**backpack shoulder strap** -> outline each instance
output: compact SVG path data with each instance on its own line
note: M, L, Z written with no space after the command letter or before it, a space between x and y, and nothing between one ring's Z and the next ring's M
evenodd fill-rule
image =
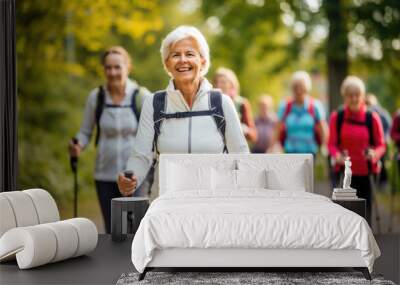
M375 146L375 143L373 133L373 124L372 120L374 119L372 117L373 111L369 109L366 112L366 126L368 130L369 138L369 145L371 146Z
M293 101L289 99L289 100L286 101L284 108L284 113L282 119L283 122L285 122L287 118L287 117L291 111L293 103Z
M99 86L97 96L95 112L96 131L95 142L95 146L99 145L98 144L99 139L100 135L100 119L104 108L105 102L105 92L103 86Z
M343 108L339 108L337 112L336 131L337 129L337 144L340 148L341 140L341 131L344 119L344 110Z
M140 117L140 111L138 102L139 94L139 88L135 88L133 92L132 91L131 103L131 107L132 111L136 117L137 121L139 121Z
M220 91L215 89L214 89L210 91L210 108L213 112L213 114L212 115L216 124L217 128L221 135L223 139L224 145L224 153L228 153L228 150L226 144L225 131L226 127L226 123L222 106L222 95Z
M315 106L314 99L311 97L310 96L308 107L308 111L309 113L313 118L315 122L316 123L317 123L316 108L316 104Z
M153 115L154 129L153 150L153 151L158 149L157 148L158 137L160 133L161 124L164 118L163 113L165 112L166 106L166 100L167 92L165 91L158 91L154 94L153 101Z
M235 97L234 104L237 112L238 112L240 119L241 120L242 120L244 109L244 98L242 96L238 95Z

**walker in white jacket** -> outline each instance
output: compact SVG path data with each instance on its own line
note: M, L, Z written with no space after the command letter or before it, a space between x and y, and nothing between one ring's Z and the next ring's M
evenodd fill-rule
M157 141L157 153L223 153L225 144L229 153L249 153L249 149L241 128L238 116L232 101L227 95L222 95L222 107L226 123L225 134L225 142L218 129L212 116L200 116L184 118L164 120L161 125L160 134ZM143 106L135 145L127 164L127 169L133 170L138 179L138 186L142 183L153 162L153 141L154 137L153 102L154 95L150 95L146 100ZM210 93L212 86L207 79L203 78L198 91L195 97L192 108L189 107L180 91L175 89L172 79L165 91L167 92L165 108L165 113L188 112L204 111L210 109ZM158 196L158 168L156 164L155 179L151 193L151 198L153 199Z

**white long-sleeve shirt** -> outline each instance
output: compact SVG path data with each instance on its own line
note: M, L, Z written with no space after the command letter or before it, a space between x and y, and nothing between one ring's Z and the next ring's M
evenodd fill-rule
M150 92L145 88L141 87L133 80L127 80L125 88L125 97L118 108L105 106L101 115L99 124L101 129L96 154L95 175L95 179L101 181L116 181L118 173L126 168L126 164L133 147L138 127L138 122L130 106L133 90L139 87L138 100L135 101L141 105L137 107L142 107L146 97L150 96ZM95 113L99 88L95 88L90 93L86 103L83 119L80 130L76 136L80 144L84 149L89 143L96 124L96 118ZM106 87L107 86L103 86L105 93L105 104L113 105L112 99Z
M164 119L161 125L157 148L159 153L223 153L224 145L223 139L212 116L200 116L194 117L175 119ZM154 136L153 105L153 94L146 99L143 107L138 132L132 154L131 154L127 164L127 169L133 170L138 180L138 185L140 185L150 168L153 160L153 154L152 149ZM193 111L209 110L209 92L213 86L204 78L196 95L191 109L180 91L175 89L172 79L166 90L167 94L166 99L166 113ZM249 153L249 149L241 128L238 116L232 101L227 95L222 95L222 107L226 123L225 137L227 149L229 153ZM156 167L155 182L152 189L152 196L158 194L158 167Z

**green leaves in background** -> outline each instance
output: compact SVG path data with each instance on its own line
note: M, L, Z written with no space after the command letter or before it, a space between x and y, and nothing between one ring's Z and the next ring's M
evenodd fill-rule
M61 207L69 205L72 200L72 178L67 150L67 142L77 131L82 120L83 108L89 91L103 82L102 67L99 62L102 51L112 45L123 45L133 57L132 77L153 91L165 88L168 78L162 67L159 52L161 41L166 34L179 24L195 25L204 32L210 45L212 65L210 76L216 68L222 65L232 68L237 72L242 86L242 93L254 103L261 93L269 93L278 101L288 94L287 83L291 73L298 68L312 71L320 80L316 82L313 95L326 99L326 60L327 54L326 41L330 27L324 8L330 1L308 0L290 0L284 1L268 0L234 0L230 1L214 0L176 0L172 1L152 0L131 1L125 0L73 0L43 1L19 0L17 4L17 42L19 165L19 188L43 187L53 193ZM392 111L400 105L400 82L397 77L400 71L400 2L393 0L372 1L362 0L342 0L345 18L343 23L348 29L349 50L333 50L348 57L351 73L359 75L366 79L370 90L377 94L383 106ZM79 162L79 179L83 197L94 199L93 174L95 149L92 144L82 155Z

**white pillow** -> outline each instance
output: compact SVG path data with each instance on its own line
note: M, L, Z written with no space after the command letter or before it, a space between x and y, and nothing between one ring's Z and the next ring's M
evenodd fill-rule
M181 191L190 190L207 189L211 189L211 167L200 166L190 165L183 165L172 163L168 165L167 189L170 191Z
M212 189L215 190L228 190L232 191L237 189L237 187L236 170L228 169L224 169L212 168Z
M268 189L278 190L301 191L306 191L307 183L307 178L305 174L304 168L305 166L303 162L299 164L294 164L288 172L283 170L269 169L266 170L266 174L267 186Z
M260 170L238 170L236 171L237 179L237 186L239 189L242 188L267 188L267 180L266 171L267 170L264 169Z

